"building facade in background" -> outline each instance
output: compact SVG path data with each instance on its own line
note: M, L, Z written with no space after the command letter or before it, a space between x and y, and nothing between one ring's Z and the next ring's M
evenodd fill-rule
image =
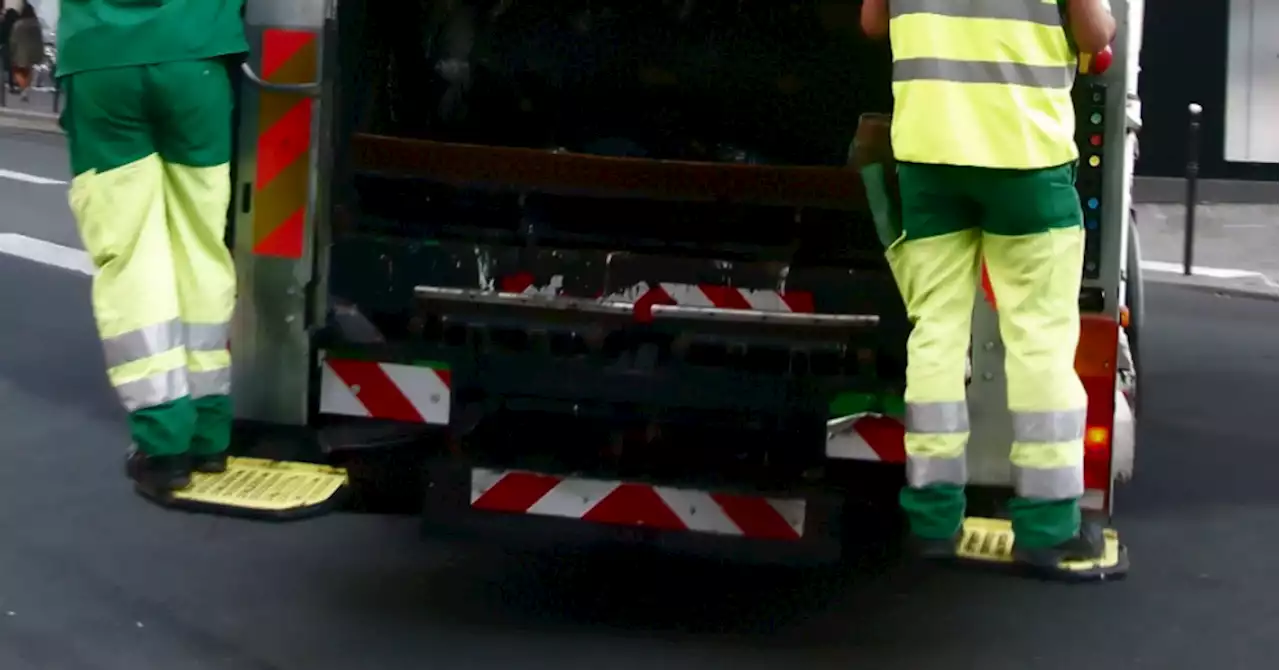
M1138 173L1144 176L1180 176L1184 173L1187 154L1188 105L1194 102L1204 106L1201 175L1210 179L1277 180L1280 157L1280 52L1277 27L1280 22L1280 0L1199 0L1150 3L1145 14L1142 46L1140 90L1144 124ZM50 34L56 29L60 0L31 0ZM23 0L0 0L6 8L20 6Z
M1280 30L1280 2L1276 0L1229 0L1229 13L1225 112L1224 159L1229 162L1275 164L1280 162L1280 86Z
M1144 126L1140 142L1139 175L1181 177L1185 172L1188 149L1188 106L1193 102L1203 106L1200 175L1209 179L1277 180L1278 166L1280 111L1277 107L1278 81L1277 21L1279 0L1216 0L1212 1L1148 3L1144 26L1140 87Z

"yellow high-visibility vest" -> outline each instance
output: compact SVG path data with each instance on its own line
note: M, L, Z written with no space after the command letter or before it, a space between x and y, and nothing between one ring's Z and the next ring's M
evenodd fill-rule
M991 168L1034 169L1062 165L1076 159L1075 117L1071 95L1078 58L1067 38L1064 17L1056 0L890 0L890 37L893 54L893 85L895 104L892 125L893 148L897 161Z

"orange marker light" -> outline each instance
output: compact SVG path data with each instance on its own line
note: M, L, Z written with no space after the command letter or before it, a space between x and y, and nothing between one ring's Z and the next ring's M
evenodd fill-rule
M1085 439L1085 444L1086 448L1093 448L1106 447L1109 443L1110 432L1108 428L1095 426L1087 428Z

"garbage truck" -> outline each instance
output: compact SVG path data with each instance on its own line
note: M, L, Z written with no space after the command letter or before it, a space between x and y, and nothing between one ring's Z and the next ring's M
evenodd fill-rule
M579 535L678 548L719 546L799 556L838 552L860 528L894 514L892 494L904 483L903 394L908 319L876 234L853 148L860 118L892 110L890 48L861 34L858 0L743 3L736 0L404 0L246 0L245 19L252 52L240 68L230 233L240 286L232 340L238 457L226 476L202 475L173 502L291 518L332 510L341 492L364 484L344 464L380 450L414 455L399 466L413 474L425 532L479 535L505 542L565 541ZM1129 195L1136 139L1136 50L1127 43L1142 8L1112 0L1120 28L1110 51L1082 58L1074 87L1081 166L1078 186L1087 234L1077 368L1089 395L1084 509L1108 519L1116 507L1116 485L1132 474L1141 280ZM968 456L974 495L988 491L994 515L1011 488L1011 439L996 302L976 279L969 396L972 432Z

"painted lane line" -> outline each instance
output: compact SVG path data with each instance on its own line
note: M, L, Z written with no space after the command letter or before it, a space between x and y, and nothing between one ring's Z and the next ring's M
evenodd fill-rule
M25 259L46 265L53 266L91 276L95 273L95 268L87 252L82 250L64 246L14 233L0 233L0 253Z
M6 179L40 185L66 185L68 182L64 180L51 179L34 175L4 169L0 169L0 179Z

